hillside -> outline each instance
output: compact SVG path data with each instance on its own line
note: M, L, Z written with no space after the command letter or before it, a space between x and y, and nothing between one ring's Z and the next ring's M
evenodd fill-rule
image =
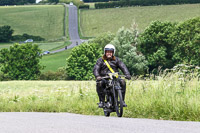
M14 35L26 33L31 35L40 36L46 39L47 40L53 40L62 38L63 34L63 27L64 7L61 5L38 5L36 6L18 6L0 7L0 15L1 17L0 22L0 26L6 25L10 25L11 27L14 31Z
M200 4L188 4L186 5L176 5L154 6L132 7L116 8L102 9L82 10L81 9L80 16L80 24L82 35L82 36L89 37L95 37L105 32L109 31L114 33L120 28L123 26L128 27L130 27L134 20L138 25L140 31L142 31L153 21L157 20L166 21L177 22L184 21L184 20L198 16L200 16Z

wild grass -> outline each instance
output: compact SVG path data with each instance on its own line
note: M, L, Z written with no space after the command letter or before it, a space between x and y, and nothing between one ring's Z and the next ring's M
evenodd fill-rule
M72 49L69 49L58 53L46 55L42 57L41 64L42 65L46 67L44 68L43 72L50 71L56 71L59 69L57 68L64 67L65 67L66 63L66 60L68 56L69 56Z
M80 27L81 27L80 31L82 32L82 36L89 37L96 37L103 33L110 31L110 32L115 33L123 26L129 28L133 22L134 20L138 25L139 31L143 31L152 21L158 20L163 21L178 22L182 21L198 16L200 16L200 4L187 4L185 5L174 5L154 6L132 7L115 8L103 9L101 9L81 10L80 15Z
M33 5L29 6L18 6L0 7L0 15L1 17L0 22L0 26L6 25L10 25L11 27L14 31L14 35L21 35L25 33L29 34L30 35L40 36L46 39L47 40L56 40L62 38L63 34L63 27L64 11L64 7L61 5Z
M95 85L95 81L10 81L6 82L0 82L0 111L3 112L17 111L26 112L69 112L90 115L103 115L103 110L98 108L97 107L98 98L96 92ZM157 76L156 79L158 80L153 80L149 78L145 80L141 80L127 81L126 102L128 106L124 111L124 117L135 118L144 118L161 119L170 120L193 121L200 121L200 81L196 78L189 79L185 78L185 80L180 79L180 76L176 74L169 74L164 76ZM113 117L117 114L112 113Z

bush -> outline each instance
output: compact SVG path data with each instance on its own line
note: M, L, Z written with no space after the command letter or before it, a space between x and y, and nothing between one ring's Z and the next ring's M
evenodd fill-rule
M132 6L145 6L160 5L166 5L181 4L187 4L200 3L200 1L198 0L123 0L121 1L108 2L102 3L95 3L95 7L96 9L107 8L121 7Z
M29 43L25 43L25 44L18 45L20 44L15 44L8 49L4 49L6 48L0 50L0 66L2 73L3 71L4 76L12 80L24 80L37 79L41 72L39 71L43 68L39 63L41 58L42 58L40 54L41 50L38 47L38 45L33 45Z
M173 59L179 64L183 63L186 64L190 64L200 66L200 17L195 17L197 18L194 18L178 24L175 28L175 32L172 33L170 37L170 42L175 45L174 50L173 49L174 54Z
M10 26L6 25L5 26L1 26L0 29L0 42L9 42L11 40L13 32L15 31L13 30L12 30Z
M25 33L22 35L16 35L12 36L12 41L24 41L28 39L33 39L35 41L44 41L45 39L39 36L37 36L29 35Z
M104 47L108 44L114 39L115 35L109 32L107 33L105 33L99 36L94 39L87 41L90 43L95 43L99 45L97 46L103 50L101 51L104 51Z
M81 80L86 80L94 78L93 72L92 71L95 64L97 60L101 55L102 51L101 50L98 46L97 44L93 43L85 43L76 47L72 50L71 55L67 58L66 71L70 79Z
M63 68L59 68L58 71L55 72L51 71L41 73L40 78L39 76L39 80L67 80L68 78L66 72L67 71Z
M135 75L144 74L146 69L147 69L147 61L146 61L144 56L138 51L136 47L138 42L138 31L135 27L131 29L124 29L124 27L120 29L119 29L116 36L112 42L110 43L113 44L116 48L116 56L118 56L126 65L129 70L130 74L133 75L133 74Z
M169 22L165 22L155 21L156 22L152 22L150 26L146 28L144 32L141 34L140 39L140 43L139 47L140 51L144 54L148 62L148 65L150 69L150 71L154 69L159 67L159 66L163 68L163 69L168 68L172 68L175 64L176 63L172 60L173 54L172 50L174 49L174 45L170 43L169 42L169 35L173 33L175 26L175 24Z
M89 9L91 7L88 5L81 5L80 4L79 9Z

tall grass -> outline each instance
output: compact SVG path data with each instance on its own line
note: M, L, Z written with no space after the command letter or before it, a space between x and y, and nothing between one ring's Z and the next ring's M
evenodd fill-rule
M0 7L0 15L1 17L0 22L0 26L6 25L10 25L11 27L14 31L14 35L16 35L26 33L31 35L40 36L46 39L47 40L56 40L62 38L63 34L63 25L64 11L64 7L61 5L35 5L33 6L18 6Z
M95 81L11 81L7 82L0 82L0 112L7 111L7 112L14 111L20 111L25 112L29 111L40 112L70 112L82 114L93 115L103 115L103 110L98 108L97 107L98 98L96 92L95 85ZM146 118L159 119L172 120L195 121L200 121L200 81L196 78L182 80L179 75L175 74L169 74L164 76L158 76L156 80L149 79L143 80L127 81L126 102L128 106L124 111L124 117L139 118ZM113 117L117 114L112 113Z
M83 36L88 37L95 37L100 35L101 34L109 31L113 33L116 33L118 29L122 27L123 26L129 28L133 22L134 20L138 25L139 29L142 31L153 21L157 20L164 21L178 22L186 20L193 17L200 16L200 4L189 4L185 5L176 5L154 6L132 7L115 8L105 9L82 10L81 9L80 18L80 23L82 34Z

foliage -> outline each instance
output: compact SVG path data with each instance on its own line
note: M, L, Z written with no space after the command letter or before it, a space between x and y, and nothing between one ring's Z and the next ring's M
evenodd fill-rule
M140 51L144 54L148 62L148 67L149 65L150 70L152 70L155 68L162 67L163 69L168 68L170 68L174 66L174 63L172 59L173 55L172 50L174 49L174 45L170 44L169 41L169 36L174 30L175 26L176 25L170 22L165 22L155 21L151 23L149 27L147 27L140 37L140 43L139 47Z
M126 65L132 76L133 74L135 75L144 74L144 73L147 68L147 61L146 61L144 56L138 51L136 45L137 47L138 39L138 34L139 34L135 23L135 25L132 26L132 29L126 29L123 27L118 31L116 36L112 42L110 43L113 44L116 48L116 56L120 58Z
M33 39L33 41L44 41L45 39L39 36L30 35L25 33L26 34L20 35L16 35L12 36L12 41L23 41L27 39Z
M77 80L86 80L94 78L93 73L92 71L95 64L97 60L101 55L102 51L101 50L98 46L97 48L97 44L93 43L85 43L76 47L72 50L71 55L67 58L66 71L69 78Z
M0 5L22 5L30 3L36 3L36 0L0 0Z
M58 0L48 0L49 3L58 3L60 1Z
M40 59L42 58L40 54L41 50L38 47L38 45L33 45L30 43L27 43L23 44L15 44L8 49L1 49L0 52L0 56L1 70L5 76L5 77L9 77L9 79L14 80L24 80L37 79L40 73L40 71L43 67L39 64Z
M39 76L39 80L67 80L68 78L66 72L67 71L63 68L59 68L56 72L52 71L49 71L41 73L40 78Z
M90 6L86 4L87 5L81 5L80 4L79 9L89 9L90 7Z
M89 42L98 44L98 47L102 49L102 51L104 51L104 47L108 44L114 39L115 35L109 32L105 33L99 36L94 39L87 41Z
M170 37L170 42L175 45L174 50L173 49L174 54L173 59L178 63L190 64L195 65L200 65L200 17L195 17L197 18L194 18L178 24L175 28L175 32L172 33Z
M145 6L160 5L166 5L181 4L189 4L200 3L200 1L198 0L122 0L120 1L109 2L99 3L95 3L95 7L96 9L107 8L121 7L134 6Z
M83 6L84 4L84 2L79 0L59 0L59 3L64 3L69 4L71 2L79 8L79 6Z
M11 40L12 36L12 35L14 31L15 30L11 29L11 27L7 25L3 26L1 26L0 29L0 42L9 42Z

